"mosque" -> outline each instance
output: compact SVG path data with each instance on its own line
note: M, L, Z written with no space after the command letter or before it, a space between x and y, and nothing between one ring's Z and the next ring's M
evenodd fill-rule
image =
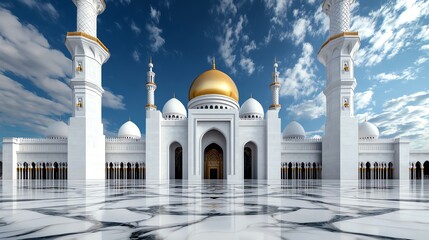
M208 179L226 179L230 180L257 179L279 180L284 179L414 179L429 178L429 150L411 150L409 140L404 138L392 139L381 139L377 126L367 121L360 123L354 115L354 92L357 82L354 76L354 59L360 46L360 38L357 32L350 31L350 7L354 0L324 0L322 9L330 18L330 36L318 51L318 60L326 67L327 79L324 91L326 98L326 114L325 135L319 139L307 138L304 128L297 121L291 121L282 132L281 125L279 95L280 86L278 66L275 62L271 82L267 76L267 84L272 95L272 105L263 107L255 98L249 98L239 105L239 92L232 78L214 66L198 75L189 88L187 107L176 98L168 100L160 112L155 103L155 93L157 86L155 79L154 64L150 62L147 74L146 135L142 137L140 129L129 120L120 127L117 138L106 138L103 132L102 113L102 66L110 56L108 49L97 37L97 18L106 8L105 0L72 0L77 8L77 31L67 33L66 45L72 56L73 77L71 81L73 111L68 123L56 122L49 126L45 138L4 138L1 157L3 179L141 179L154 180L183 179L197 181Z

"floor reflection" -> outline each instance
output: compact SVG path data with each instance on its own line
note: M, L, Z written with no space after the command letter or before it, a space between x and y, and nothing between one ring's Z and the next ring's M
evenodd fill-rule
M34 238L87 239L276 239L372 239L387 238L426 239L427 227L429 223L429 181L397 181L393 180L359 181L285 180L272 182L251 180L239 181L206 180L201 183L183 181L149 182L141 180L76 181L40 180L11 182L5 181L1 182L0 214L0 239Z

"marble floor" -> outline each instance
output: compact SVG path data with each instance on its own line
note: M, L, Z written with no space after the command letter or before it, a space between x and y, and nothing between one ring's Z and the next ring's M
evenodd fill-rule
M429 239L429 180L421 181L378 181L362 182L310 181L289 181L282 182L252 181L233 182L225 181L207 181L202 183L195 183L178 181L166 182L120 181L109 182L39 181L0 182L0 239L32 239L36 238L53 239L194 239L212 240L243 239L247 240L260 239Z

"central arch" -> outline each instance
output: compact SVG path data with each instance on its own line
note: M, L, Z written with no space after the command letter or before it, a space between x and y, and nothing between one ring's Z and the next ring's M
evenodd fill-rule
M201 174L203 179L225 179L227 175L227 159L226 138L221 132L216 129L213 129L206 132L203 136L201 140L201 152L202 166L203 166Z
M207 179L223 179L223 151L221 147L215 143L211 144L205 148L204 153L204 178Z

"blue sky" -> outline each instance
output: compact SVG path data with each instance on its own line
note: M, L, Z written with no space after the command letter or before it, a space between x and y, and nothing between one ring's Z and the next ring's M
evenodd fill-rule
M174 95L186 106L188 89L194 78L210 67L209 60L216 56L217 68L232 76L239 90L241 104L251 95L261 102L265 110L271 104L269 87L274 57L278 58L282 84L280 101L283 107L280 113L283 128L292 120L300 121L306 130L308 137L323 135L325 100L322 92L325 80L325 69L317 60L317 53L322 43L327 39L329 20L321 10L322 0L239 0L199 1L157 0L109 0L106 11L98 17L98 38L110 49L111 57L103 68L103 85L106 91L104 98L103 113L106 135L114 136L121 125L130 117L145 133L146 75L149 56L153 57L157 86L155 102L159 109ZM382 137L391 138L409 135L415 148L429 147L429 2L424 0L385 0L381 1L359 1L353 6L352 31L358 31L363 42L356 58L356 100L357 116L362 122L365 118L379 126ZM72 1L17 0L0 2L0 137L40 137L51 122L60 119L67 120L71 111L71 92L68 85L71 75L71 65L70 56L64 44L65 34L76 29L76 9Z

